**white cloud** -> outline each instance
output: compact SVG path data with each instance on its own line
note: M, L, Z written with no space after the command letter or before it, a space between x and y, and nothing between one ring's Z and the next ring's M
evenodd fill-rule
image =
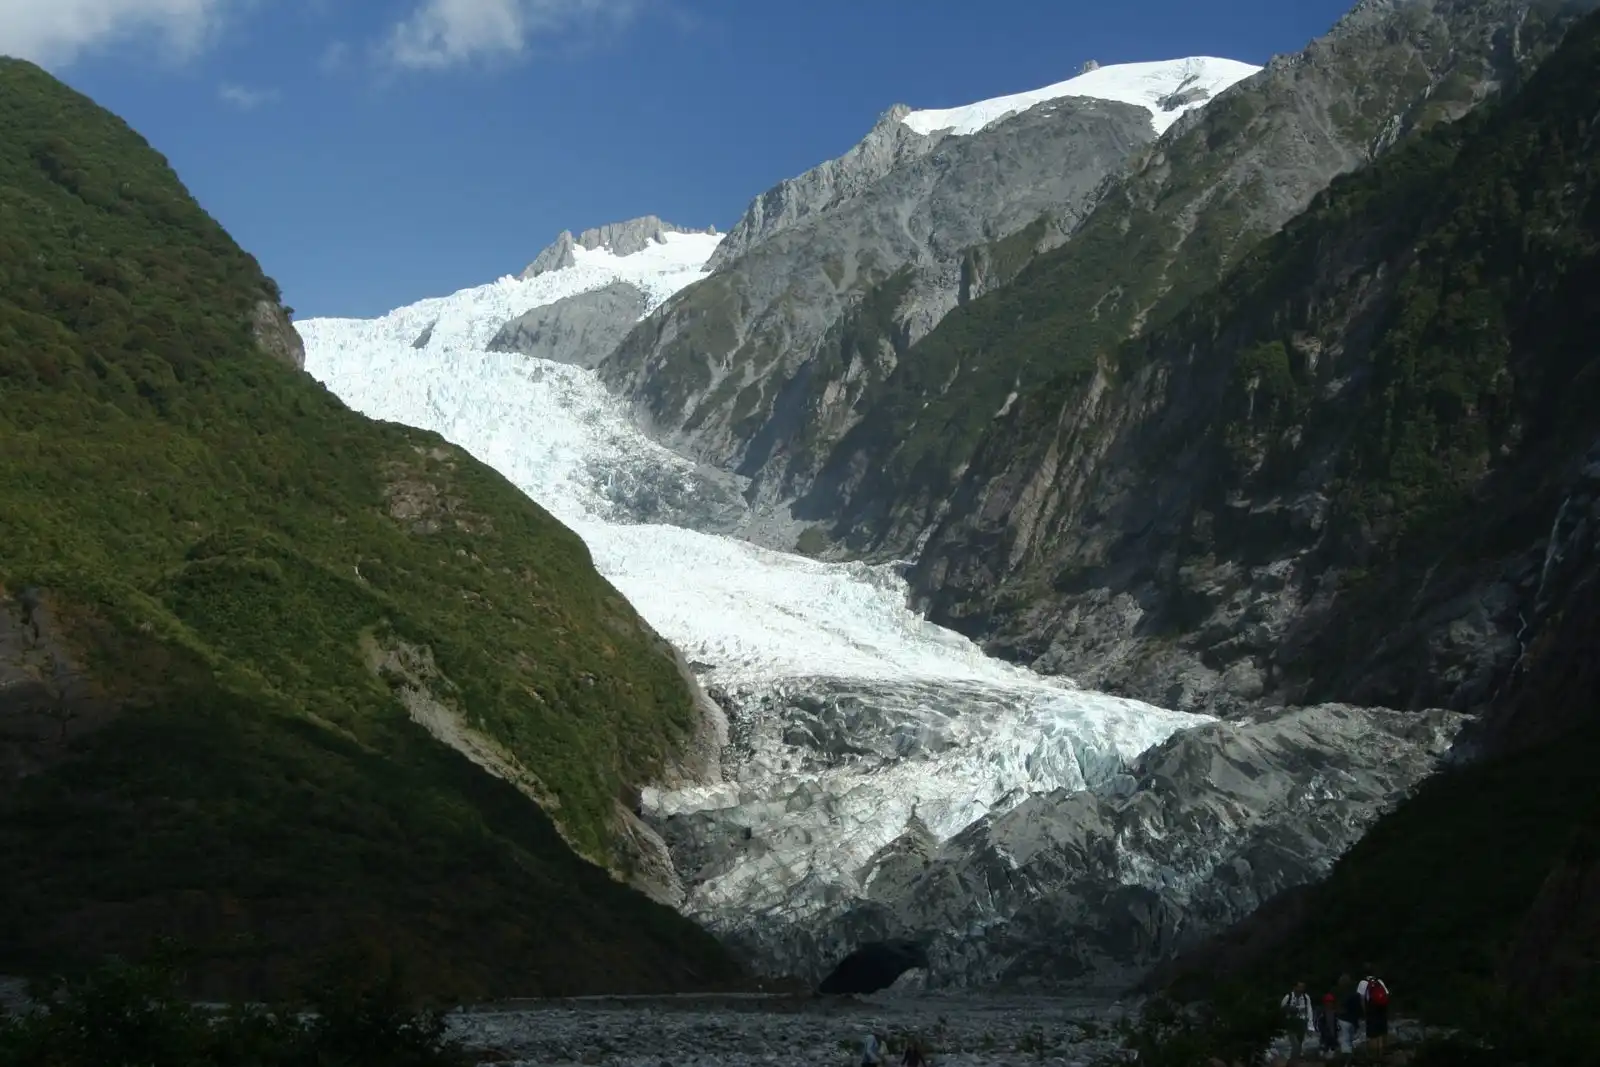
M230 6L235 0L0 0L0 53L21 57L46 65L69 64L82 54L131 36L151 36L180 56L192 55L207 41L223 8Z
M641 0L423 0L412 15L393 28L383 48L389 61L413 69L441 69L475 62L505 60L519 56L534 38L606 23L617 24L633 16Z
M229 83L225 83L218 88L218 96L223 101L244 110L250 110L278 99L280 95L279 89L271 88L256 89Z

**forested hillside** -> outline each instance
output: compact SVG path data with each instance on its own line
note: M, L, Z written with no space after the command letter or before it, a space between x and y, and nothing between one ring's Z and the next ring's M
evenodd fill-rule
M358 417L298 368L300 347L274 285L191 198L161 156L117 119L30 64L0 59L0 868L0 972L143 948L156 935L173 935L199 949L207 989L281 990L311 953L346 938L367 939L413 961L431 989L525 994L718 984L736 972L711 938L578 856L624 871L619 801L633 785L692 766L699 712L675 654L594 571L583 543L502 478L436 436Z

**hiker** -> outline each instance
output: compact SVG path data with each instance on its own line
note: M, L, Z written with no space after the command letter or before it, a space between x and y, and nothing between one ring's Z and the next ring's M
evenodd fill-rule
M1333 992L1328 992L1323 997L1316 1015L1316 1025L1320 1048L1326 1057L1330 1058L1339 1050L1337 998Z
M869 1032L863 1043L861 1067L878 1067L883 1063L884 1053L884 1045L882 1037L877 1032Z
M1314 1031L1314 1019L1311 999L1306 991L1306 983L1300 980L1282 1000L1279 1006L1286 1017L1290 1050L1289 1064L1298 1063L1302 1058L1304 1041L1307 1033Z
M908 1040L902 1059L902 1067L928 1067L928 1062L924 1053L921 1040L914 1037Z
M1382 1059L1388 1026L1389 991L1385 982L1375 975L1375 968L1368 964L1367 975L1358 986L1357 991L1362 1000L1365 1013L1366 1034L1369 1044L1374 1044L1378 1058Z
M1363 1005L1362 998L1350 976L1346 974L1341 976L1339 986L1346 991L1339 1016L1339 1050L1346 1055L1354 1052L1355 1036L1363 1020Z

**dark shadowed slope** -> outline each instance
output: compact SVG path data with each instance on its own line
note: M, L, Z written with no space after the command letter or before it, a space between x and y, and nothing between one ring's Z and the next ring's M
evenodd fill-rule
M1298 449L1324 448L1340 475L1330 522L1348 532L1330 552L1365 543L1369 568L1303 648L1344 669L1348 649L1382 638L1374 663L1410 653L1416 674L1429 667L1419 619L1439 594L1497 582L1507 588L1518 623L1506 655L1480 664L1493 678L1463 754L1471 761L1428 782L1345 856L1324 884L1283 896L1155 979L1194 991L1233 974L1274 985L1301 974L1321 982L1366 960L1380 960L1412 1010L1505 1033L1509 1024L1553 1018L1564 1053L1593 1052L1600 989L1593 971L1600 918L1595 843L1600 821L1600 481L1600 186L1600 15L1584 21L1521 93L1339 185L1261 259L1253 285L1234 290L1235 308L1266 291L1294 306L1277 282L1329 272L1383 293L1371 338L1341 374L1367 382L1336 413L1342 429L1318 419L1302 361L1261 360L1231 377L1238 396L1254 395L1218 444L1232 447L1259 479L1296 472ZM1302 298L1323 313L1336 302ZM1364 267L1352 263L1351 249L1365 249ZM1290 434L1297 410L1313 414Z

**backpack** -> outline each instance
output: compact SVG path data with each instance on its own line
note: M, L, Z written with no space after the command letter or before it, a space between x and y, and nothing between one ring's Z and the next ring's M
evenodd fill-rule
M1389 996L1385 983L1375 977L1368 977L1367 982L1366 998L1369 1005L1382 1008L1388 1006Z

